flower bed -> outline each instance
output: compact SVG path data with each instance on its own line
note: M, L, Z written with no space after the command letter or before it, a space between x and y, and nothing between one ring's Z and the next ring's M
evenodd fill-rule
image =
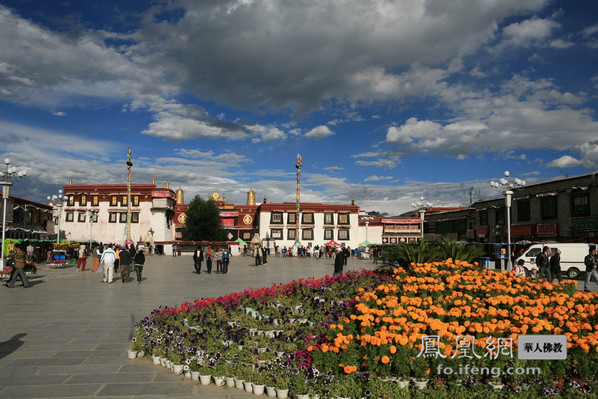
M550 389L550 393L590 390L596 376L595 368L598 345L597 295L575 292L574 282L552 285L501 273L478 270L474 265L449 261L415 266L408 269L397 269L393 276L365 271L316 280L311 279L186 303L174 308L159 308L137 324L133 348L184 366L186 370L222 377L236 377L253 383L282 389L288 387L297 394L319 395L323 397L401 397L407 392L400 385L401 379L414 378L424 380L434 376L438 392L458 392L464 388L491 391L501 384L514 391L526 390L535 394ZM526 334L564 334L568 340L568 361L524 361L517 359L517 335ZM504 369L510 368L538 367L542 373L531 377L522 375L500 376L439 375L438 370L456 369L464 366ZM470 352L457 338L470 336ZM513 358L507 355L505 342L512 342ZM476 354L470 358L463 357L463 353Z

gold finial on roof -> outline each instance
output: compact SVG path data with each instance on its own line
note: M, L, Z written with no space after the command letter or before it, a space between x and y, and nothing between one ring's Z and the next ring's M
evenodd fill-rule
M167 180L164 184L164 188L169 189L169 183Z
M69 185L72 185L72 177L70 177L69 180Z
M255 206L256 199L255 194L255 193L251 188L247 194L247 205L250 206Z
M184 204L184 192L180 186L177 190L176 195L176 203L177 205Z
M152 176L152 184L156 185L155 184L155 176Z

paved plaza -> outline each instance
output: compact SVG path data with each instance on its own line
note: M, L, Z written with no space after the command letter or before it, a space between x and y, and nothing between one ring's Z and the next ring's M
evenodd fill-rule
M119 274L111 284L101 282L103 276L89 271L77 272L75 268L51 269L45 265L39 265L38 274L29 280L33 286L27 289L21 288L20 279L14 288L0 287L1 324L0 331L0 398L166 398L250 398L256 396L234 388L221 388L214 385L202 386L153 364L149 358L129 360L127 354L135 323L160 305L174 306L203 297L213 297L250 288L258 288L276 283L286 283L302 277L322 277L333 272L333 260L323 258L319 260L269 257L267 265L256 268L252 266L253 257L232 257L228 275L195 273L191 256L148 256L142 283L138 285L131 274L131 282L122 284ZM372 261L349 259L347 270L373 269Z
M232 388L219 388L214 385L202 386L195 382L173 374L145 359L129 360L127 354L135 322L143 318L160 305L174 306L203 297L213 297L250 288L258 288L276 283L286 283L302 277L322 277L333 272L333 259L269 258L267 265L257 268L251 266L253 259L249 257L232 257L228 275L210 274L195 275L191 257L152 256L147 258L142 284L137 284L133 279L124 285L118 277L112 284L101 283L101 275L87 271L78 273L74 267L53 269L41 264L37 275L30 279L34 287L22 289L19 282L13 289L0 286L2 313L0 333L0 398L165 398L223 398L232 399L256 397L251 394ZM348 269L373 269L372 261L349 259ZM592 281L591 290L596 291L598 286ZM579 281L578 288L583 289L583 282Z

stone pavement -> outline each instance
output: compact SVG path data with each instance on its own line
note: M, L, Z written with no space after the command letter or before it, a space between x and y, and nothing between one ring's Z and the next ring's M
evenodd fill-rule
M250 398L256 396L233 388L223 388L212 385L204 386L168 372L162 367L153 364L149 358L129 360L127 354L135 323L161 305L174 306L203 297L213 297L250 288L258 288L276 283L286 283L302 277L322 277L333 272L333 260L323 258L319 260L269 257L267 265L257 268L251 266L253 258L240 256L231 258L228 275L195 273L191 256L147 256L142 284L137 284L132 277L130 282L122 284L119 274L112 284L102 283L100 275L89 271L77 272L75 268L51 269L45 265L39 265L38 274L29 280L33 286L27 289L21 288L20 281L11 289L0 285L0 303L2 317L0 321L0 399L11 398L162 398L167 397L233 399ZM374 268L371 261L349 259L348 269Z
M142 284L132 281L124 284L118 278L111 284L102 283L100 274L88 272L77 272L75 268L53 269L41 264L37 275L30 280L34 287L24 290L18 283L12 290L0 285L0 302L2 318L0 324L0 399L11 398L162 398L166 397L232 399L250 398L256 396L233 388L222 388L212 385L204 386L171 373L147 359L128 360L127 355L135 323L160 305L174 306L203 297L213 297L250 288L258 288L276 283L286 283L302 277L321 277L333 271L333 259L292 259L270 258L267 265L257 268L251 266L253 259L248 257L232 257L228 275L210 274L195 275L191 257L152 256L147 258ZM350 259L348 269L374 268L371 261ZM592 281L591 291L596 291L597 285ZM583 282L579 281L578 288L583 289Z

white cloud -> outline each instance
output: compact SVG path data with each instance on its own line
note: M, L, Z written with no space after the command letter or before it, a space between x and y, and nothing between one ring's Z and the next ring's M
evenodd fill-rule
M579 160L568 155L565 155L556 159L555 159L547 164L547 167L554 168L569 168L577 166L583 163Z
M549 45L551 48L562 49L568 48L573 46L574 44L573 42L561 39L555 39L550 42Z
M511 44L519 46L529 46L533 41L546 39L552 35L552 31L559 27L559 24L554 21L545 19L533 18L534 19L525 20L521 22L512 24L504 28L504 35L506 36L506 40Z
M307 134L306 132L305 137L316 139L318 140L321 139L334 135L334 132L329 129L328 126L322 125L321 125L311 129Z
M375 181L392 180L393 178L393 176L377 176L373 175L375 176L371 176L364 179L365 182L371 181Z

